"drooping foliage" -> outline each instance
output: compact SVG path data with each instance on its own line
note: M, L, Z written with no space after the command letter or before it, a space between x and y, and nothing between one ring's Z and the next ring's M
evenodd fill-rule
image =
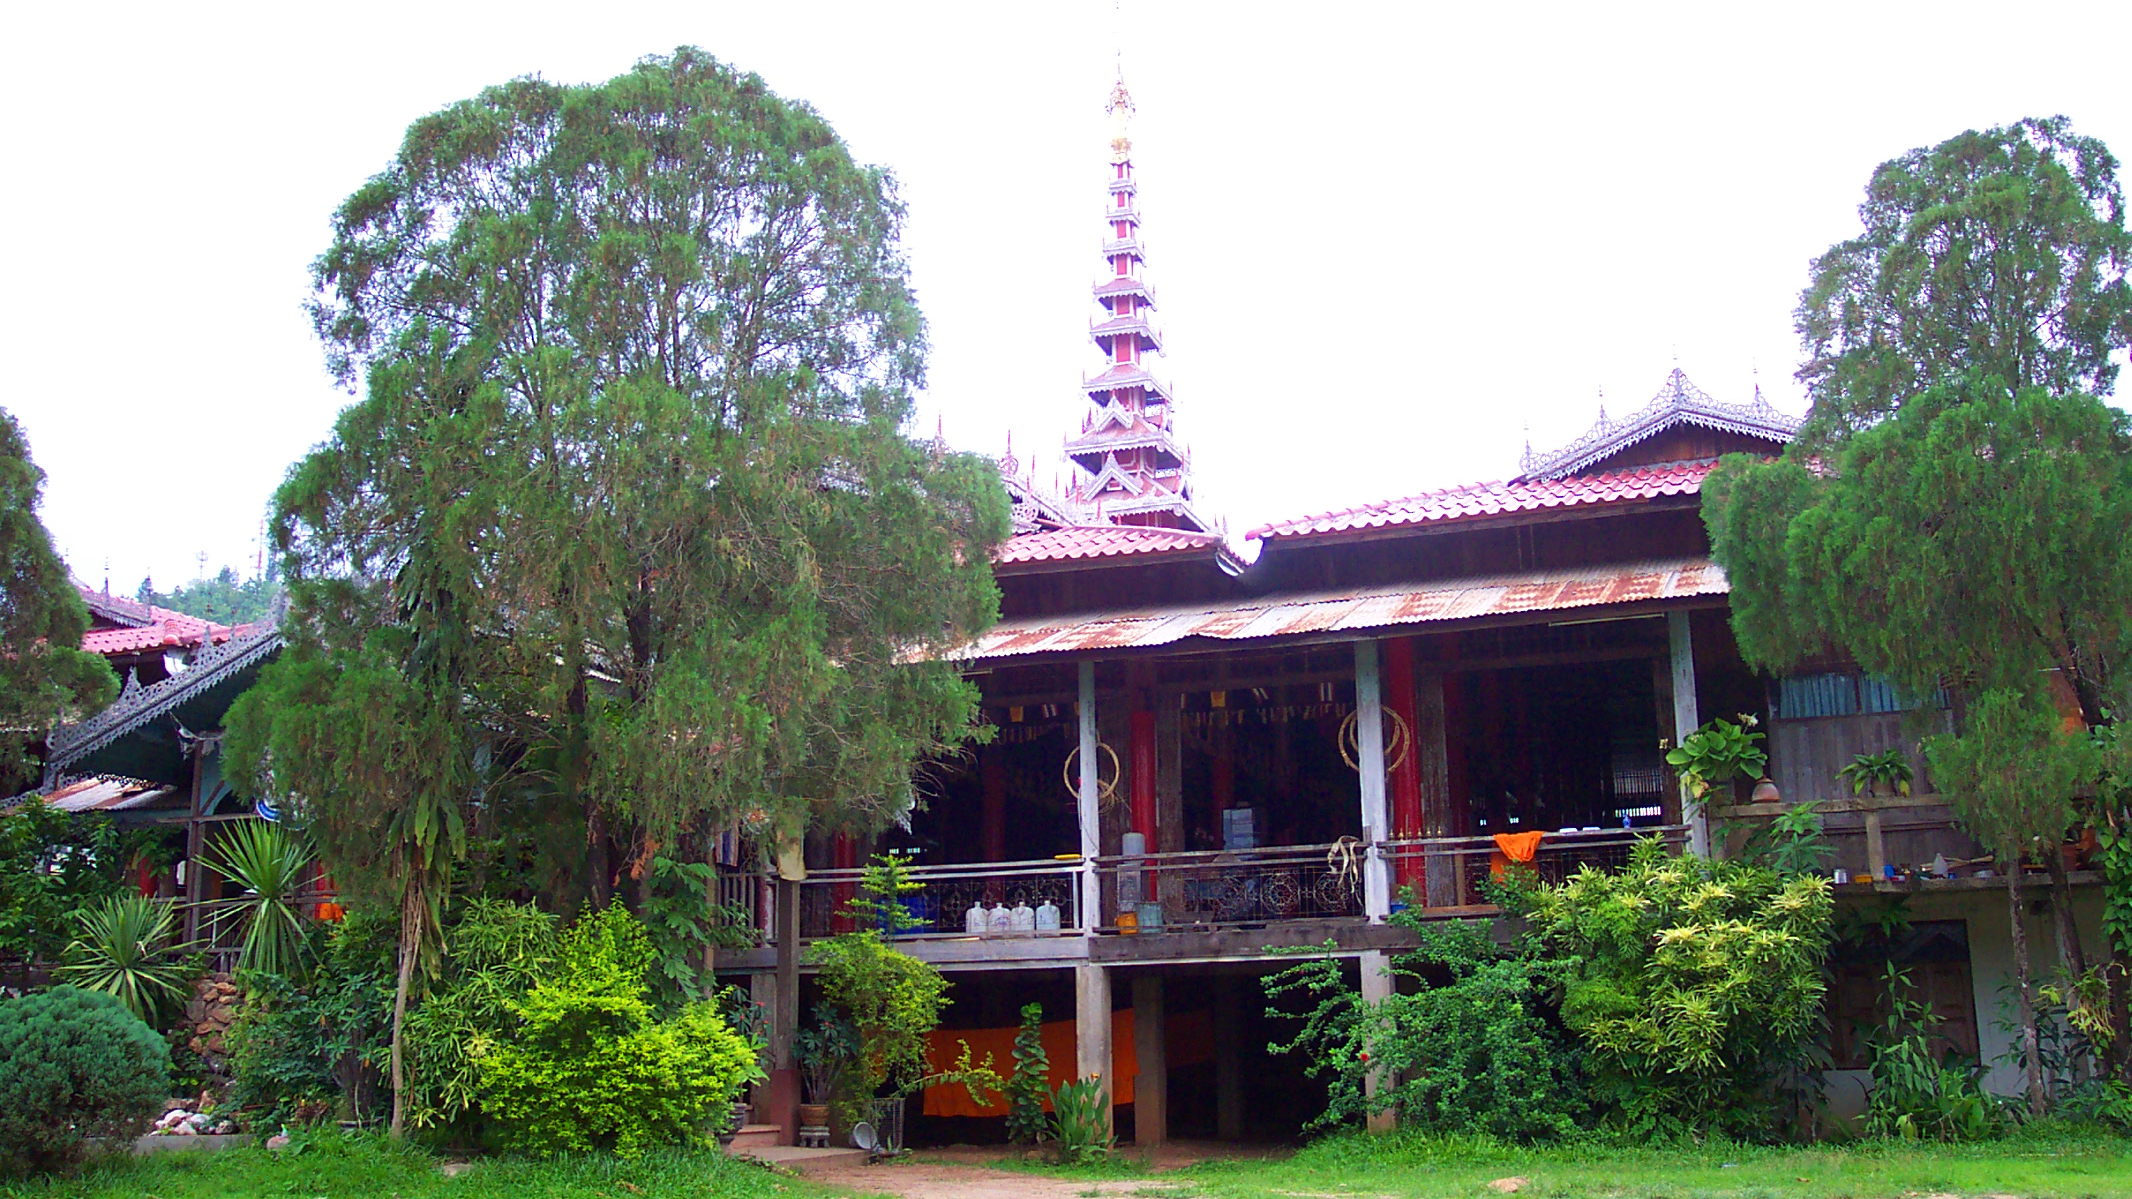
M169 903L140 895L111 895L74 914L78 935L67 944L53 976L63 983L113 996L135 1017L154 1026L182 1001L191 980L198 972L196 963L187 959L186 946L178 944L176 911Z
M1417 948L1394 956L1389 968L1398 981L1392 994L1371 1005L1343 977L1339 958L1314 956L1264 978L1271 1013L1301 1020L1293 1038L1269 1047L1275 1052L1301 1054L1328 1085L1329 1103L1311 1127L1331 1127L1383 1111L1396 1111L1404 1127L1449 1134L1480 1134L1516 1140L1542 1139L1572 1133L1589 1114L1579 1048L1554 1017L1547 963L1530 946L1498 947L1483 923L1427 921L1403 911L1391 918L1420 938Z
M1868 184L1860 235L1833 247L1815 261L1795 318L1808 357L1798 374L1815 404L1803 439L1816 448L1836 443L1932 389L1961 378L1998 378L2017 391L2033 386L2054 394L2108 392L2117 371L2109 353L2132 341L2132 236L2127 235L2115 159L2101 141L2076 134L2063 116L1963 134L1881 164Z
M1613 1123L1637 1130L1715 1132L1760 1138L1772 1133L1773 1080L1802 1057L1819 1026L1832 904L1827 880L1728 861L1669 855L1657 839L1646 839L1618 873L1586 868L1558 887L1537 887L1523 902L1542 955L1557 962L1561 1020L1580 1038L1590 1057L1594 1100Z
M232 720L232 758L303 804L331 870L386 882L417 943L435 947L436 899L468 833L501 845L515 824L570 831L578 880L548 893L604 900L617 884L646 900L655 860L703 861L706 836L737 822L778 841L817 821L877 827L909 807L911 765L973 733L974 691L938 656L995 618L988 550L1006 532L1005 499L989 466L905 436L925 344L897 241L903 213L886 172L856 164L819 115L689 48L594 85L518 79L415 122L392 163L345 202L316 269L315 323L334 371L364 394L278 492L272 532L292 594L290 646Z
M2110 356L2132 342L2132 250L2113 156L2056 118L1958 138L1883 165L1869 190L1865 234L1819 259L1799 314L1814 410L1803 438L1776 464L1729 458L1706 483L1704 512L1716 556L1732 581L1733 628L1749 661L1776 671L1823 652L1841 653L1914 694L1946 693L1957 715L1956 739L1938 742L1932 760L1948 769L1936 782L1969 832L2002 854L2020 856L2083 822L2109 833L2132 817L2120 792L2095 787L2101 759L2049 730L2060 717L2099 730L2132 699L2122 664L2132 645L2132 542L2120 534L2132 512L2132 421L2082 388L2105 392L2116 375ZM2025 1042L2036 1044L2028 959L2012 870L2007 883ZM2047 846L2063 948L2076 975L2085 959L2058 854ZM2112 941L2115 1026L2125 1029L2128 941ZM2035 1053L2027 1060L2032 1108L2045 1103ZM2132 1071L2132 1037L2114 1037L2118 1068Z
M949 1000L946 979L936 967L891 946L885 936L915 923L898 899L922 889L908 878L907 865L896 855L881 855L870 863L846 912L859 928L815 941L807 951L816 968L824 1003L856 1031L858 1052L846 1077L851 1086L843 1104L848 1121L885 1086L908 1087L927 1075L927 1037L938 1025Z
M468 900L446 932L442 965L425 1000L406 1020L408 1119L417 1127L451 1126L479 1115L479 1058L492 1046L507 1038L518 1020L510 1007L550 971L560 946L560 920L534 906L478 897Z
M135 1132L169 1095L169 1052L164 1040L111 996L65 985L18 998L0 999L0 1174L44 1170L68 1164L82 1151L88 1138Z
M32 461L27 440L12 414L0 409L0 730L0 783L10 795L32 780L21 731L41 731L57 723L95 712L117 695L117 679L102 658L79 648L90 617L36 512L45 475Z

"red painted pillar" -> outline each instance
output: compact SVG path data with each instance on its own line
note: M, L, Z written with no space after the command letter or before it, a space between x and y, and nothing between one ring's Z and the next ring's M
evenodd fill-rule
M1133 711L1130 720L1130 813L1132 830L1144 834L1151 852L1156 843L1157 788L1156 716L1151 708Z

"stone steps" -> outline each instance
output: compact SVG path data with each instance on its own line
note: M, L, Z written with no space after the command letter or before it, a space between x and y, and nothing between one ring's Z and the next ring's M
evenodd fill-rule
M742 1127L734 1136L727 1148L728 1154L739 1155L763 1148L777 1147L783 1144L783 1125L771 1123L750 1123Z

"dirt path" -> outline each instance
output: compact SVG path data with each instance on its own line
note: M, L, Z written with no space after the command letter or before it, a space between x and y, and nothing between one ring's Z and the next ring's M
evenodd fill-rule
M1158 1197L1167 1191L1191 1192L1187 1183L1162 1177L1164 1172L1216 1157L1266 1157L1277 1152L1215 1144L1182 1142L1160 1148L1150 1157L1144 1177L1102 1180L1051 1178L995 1165L1012 1152L1001 1147L958 1146L919 1151L912 1160L869 1166L855 1166L809 1171L805 1178L852 1195L888 1194L911 1199L1080 1199L1084 1197Z

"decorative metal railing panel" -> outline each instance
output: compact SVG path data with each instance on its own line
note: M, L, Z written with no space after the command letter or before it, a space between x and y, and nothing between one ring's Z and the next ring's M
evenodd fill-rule
M915 868L910 877L923 888L901 902L916 924L894 935L906 937L969 937L972 906L984 911L984 936L1081 934L1079 894L1083 868L1076 862L1045 861L994 864L982 863ZM800 932L808 940L851 930L857 926L844 910L856 891L861 872L854 870L812 871L800 887ZM1057 910L1058 927L1036 928L1038 914L1048 908ZM1023 927L1016 927L1015 914L1024 908Z

